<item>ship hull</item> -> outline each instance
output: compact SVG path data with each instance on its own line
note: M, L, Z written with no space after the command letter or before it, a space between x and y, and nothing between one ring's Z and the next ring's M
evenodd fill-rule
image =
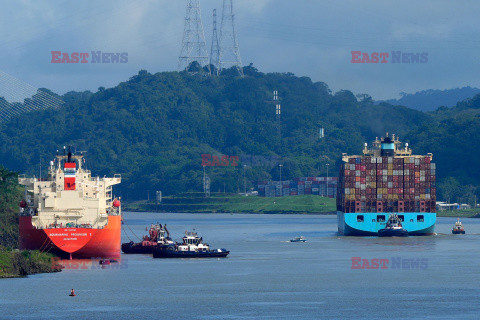
M375 213L371 212L361 213L345 213L341 211L337 211L338 232L340 235L351 236L377 236L379 230L384 229L389 215L394 213ZM403 228L407 230L409 235L430 235L434 234L436 219L436 212L424 212L420 213L416 212L398 212L400 213L395 213L404 217L402 224ZM378 216L382 214L385 218L384 221L379 221ZM358 216L363 216L363 221L359 221ZM423 219L418 219L419 216L423 216Z
M200 251L180 251L176 249L174 245L168 245L164 246L158 245L153 250L153 257L156 258L216 258L227 257L230 252L224 249L220 250Z
M123 243L121 246L122 252L126 254L152 254L154 248L156 244L154 245L143 245L140 243L133 244L131 243Z
M121 230L121 216L108 216L108 223L103 229L81 228L59 228L37 229L32 226L32 216L19 216L19 245L21 249L34 250L38 250L55 254L61 257L88 258L116 258L120 257Z
M183 252L177 251L169 252L161 250L155 251L154 249L153 253L153 257L156 258L217 258L226 257L229 253L229 251L223 252L219 252L215 251L211 252Z

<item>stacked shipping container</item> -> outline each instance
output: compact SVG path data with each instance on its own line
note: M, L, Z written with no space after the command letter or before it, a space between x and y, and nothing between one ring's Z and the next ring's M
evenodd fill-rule
M337 196L337 210L347 213L364 212L436 212L436 186L435 163L431 162L431 156L389 157L377 157L360 156L348 158L348 162L341 165L339 179L339 184Z

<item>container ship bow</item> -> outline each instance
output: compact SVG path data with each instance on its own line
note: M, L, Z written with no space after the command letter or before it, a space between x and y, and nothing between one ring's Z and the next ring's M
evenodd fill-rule
M342 162L339 175L339 182L337 194L337 209L338 231L340 235L365 236L376 236L379 230L384 228L388 219L391 214L397 214L409 235L428 235L433 234L436 221L436 208L435 165L432 161L432 154L430 153L425 156L413 155L406 142L403 148L400 141L394 135L390 138L387 133L385 138L375 140L371 149L366 143L361 156L342 154Z
M85 258L100 257L120 257L121 225L121 211L120 200L112 198L112 186L121 182L121 175L116 175L112 178L92 178L90 171L83 168L84 162L83 155L74 155L69 151L67 155L64 147L64 154L56 156L55 160L50 162L47 179L27 178L23 175L19 175L19 184L25 186L25 197L20 204L19 229L19 243L21 249L39 250L51 252L63 257Z

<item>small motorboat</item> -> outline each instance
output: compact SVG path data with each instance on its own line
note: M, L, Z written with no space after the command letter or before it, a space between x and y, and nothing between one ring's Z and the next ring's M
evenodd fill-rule
M180 243L158 244L153 250L153 258L193 258L226 257L229 253L229 251L225 249L210 249L209 245L203 242L202 238L198 236L196 232L185 232L185 235L182 239L184 243Z
M452 234L465 234L465 230L462 224L459 220L459 218L458 217L457 221L454 226L452 230Z
M306 242L306 241L305 237L301 236L297 237L294 237L296 238L290 240L290 242Z
M110 259L103 259L99 261L99 264L103 266L106 265L110 265L111 263Z
M381 237L404 237L408 236L408 231L402 227L401 221L398 216L397 214L391 214L388 220L384 229L380 229L378 232L378 236Z

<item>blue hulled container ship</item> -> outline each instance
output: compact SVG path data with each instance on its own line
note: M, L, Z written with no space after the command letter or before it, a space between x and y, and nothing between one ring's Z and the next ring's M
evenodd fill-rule
M337 209L338 231L340 235L363 236L377 236L379 230L385 228L390 215L396 214L409 235L429 235L434 233L436 218L436 184L435 165L432 161L433 155L430 153L426 155L413 155L407 143L403 146L396 136L389 137L387 132L386 137L379 139L377 137L370 148L366 142L362 155L352 155L342 154L342 163L340 168L337 192Z

